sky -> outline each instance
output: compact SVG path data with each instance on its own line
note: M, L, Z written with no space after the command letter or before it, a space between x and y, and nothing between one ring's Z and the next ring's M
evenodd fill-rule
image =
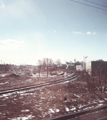
M62 63L69 61L74 62L74 58L77 61L83 61L85 56L87 56L87 62L91 60L95 60L102 59L107 61L107 53L106 55L107 47L107 7L100 6L88 2L84 0L0 0L0 63L15 64L30 64L35 65L39 59L50 58L54 60L60 59ZM107 0L94 0L94 2L102 5L107 6ZM76 2L79 2L90 5L95 6L94 8L84 5ZM96 7L100 7L101 9L97 9ZM104 10L100 10L102 9L106 9ZM93 3L93 0L89 0L92 1Z

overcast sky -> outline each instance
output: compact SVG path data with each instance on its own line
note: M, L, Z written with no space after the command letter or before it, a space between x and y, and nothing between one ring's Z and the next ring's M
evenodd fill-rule
M92 5L106 10L97 9L68 0L0 0L0 60L5 63L22 64L36 64L38 59L46 58L51 58L54 60L61 59L62 62L70 61L74 61L74 59L81 61L83 60L83 56L88 56L87 61L100 59L107 60L107 7L96 6L96 5L87 2L83 0L73 0L80 2L90 5ZM102 5L107 6L107 0L94 0L95 2Z

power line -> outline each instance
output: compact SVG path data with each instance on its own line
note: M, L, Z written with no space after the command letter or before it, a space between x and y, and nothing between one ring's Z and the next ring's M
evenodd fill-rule
M94 2L87 0L83 0L97 5L107 8L107 6L102 5L95 2Z
M77 1L71 0L69 1L73 2L77 2L76 3L84 5L95 8L102 10L107 11L106 9L104 9L94 6L83 3Z

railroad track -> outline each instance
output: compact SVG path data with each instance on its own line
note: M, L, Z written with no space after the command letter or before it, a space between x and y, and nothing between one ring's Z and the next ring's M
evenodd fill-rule
M14 92L18 91L29 90L30 89L42 87L50 85L64 82L68 81L72 81L78 78L79 76L80 75L76 74L75 75L67 77L66 79L62 79L55 81L48 82L40 84L28 86L16 88L12 89L4 90L0 91L0 95Z
M97 120L107 120L107 116L104 117Z
M92 109L88 110L75 113L66 115L59 117L51 119L49 120L107 120L107 105L104 106L100 107L99 107Z

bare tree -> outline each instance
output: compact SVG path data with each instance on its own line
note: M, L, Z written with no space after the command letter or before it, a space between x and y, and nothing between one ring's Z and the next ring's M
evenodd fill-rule
M51 59L49 59L48 63L50 68L51 67L53 66L53 60Z
M47 71L47 78L48 76L49 70L53 64L53 60L48 58L44 58L43 61L43 65L45 69L46 67Z
M49 64L49 59L47 57L46 61L47 67L47 76L48 78L48 74Z
M51 75L51 71L53 66L53 60L52 59L48 59L48 70L50 73Z
M43 69L46 69L47 63L46 64L47 58L44 58L43 61L42 66L43 64Z
M42 60L38 60L38 68L39 72L38 70L39 74L39 78L40 77L41 69L43 65L43 64Z
M48 78L49 71L53 64L53 60L48 58L44 58L43 60L38 60L39 68L39 77L40 75L41 70L45 70L44 71L46 70L47 72L47 76Z
M104 74L104 71L102 75L102 70L101 69L97 69L97 74L91 75L90 75L85 71L84 71L80 73L81 75L81 79L82 79L87 83L87 87L88 91L95 94L95 96L99 97L101 99L105 98L102 96L106 94L107 86L107 69L106 69Z
M42 63L42 68L45 70L47 70L47 77L48 75L48 58L43 58Z

